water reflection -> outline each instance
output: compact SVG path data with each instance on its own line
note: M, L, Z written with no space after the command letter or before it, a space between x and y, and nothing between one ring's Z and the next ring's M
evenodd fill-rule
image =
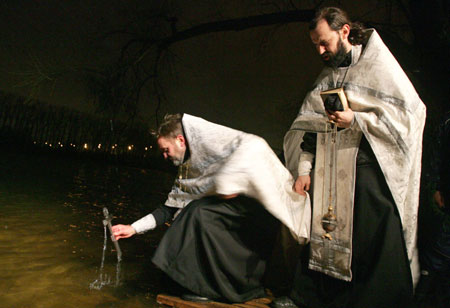
M0 300L2 307L104 307L156 307L155 297L159 290L160 274L149 261L162 233L163 229L120 242L123 258L120 276L121 286L115 287L117 268L117 257L110 239L105 251L102 272L103 278L113 282L100 289L90 288L90 284L99 278L104 242L103 207L107 206L114 216L113 223L130 223L151 211L153 207L164 201L171 182L171 175L160 172L104 165L98 162L34 155L8 150L0 153Z

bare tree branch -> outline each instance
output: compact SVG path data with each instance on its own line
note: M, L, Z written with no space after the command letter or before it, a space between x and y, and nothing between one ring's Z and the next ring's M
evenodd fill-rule
M267 14L258 15L241 18L210 22L197 25L182 31L176 32L176 18L168 18L164 20L170 23L171 34L163 38L159 38L152 37L146 40L133 38L126 43L122 49L119 61L125 61L128 70L132 70L139 85L136 89L135 97L139 98L142 90L147 82L153 80L153 87L154 93L157 99L156 114L156 118L158 118L158 112L164 99L164 94L161 86L157 80L160 67L160 61L163 53L167 51L172 44L203 35L212 33L232 31L241 31L262 26L279 25L295 22L307 22L314 16L314 10L307 10L296 10ZM151 54L155 56L151 59L152 72L150 73L143 69L139 69L145 59ZM134 45L138 45L142 44L138 52L135 52L134 57L128 55L127 51ZM162 32L158 32L155 36L159 36ZM139 77L140 72L145 76ZM127 61L127 55L130 57ZM139 81L140 77L144 79Z
M243 31L251 28L278 24L282 23L284 24L294 22L308 22L314 15L314 10L294 10L292 11L252 16L242 18L232 19L201 24L177 33L165 39L161 40L160 44L161 48L165 48L174 43L202 35L216 32L237 31Z

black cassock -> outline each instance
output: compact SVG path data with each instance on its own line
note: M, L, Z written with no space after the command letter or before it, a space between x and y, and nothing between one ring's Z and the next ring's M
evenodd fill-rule
M270 256L278 224L277 220L266 211L258 201L242 196L234 198L225 200L215 197L208 197L193 201L181 211L163 237L156 251L152 261L172 279L180 285L196 294L217 300L232 302L243 302L266 295L262 283L267 261Z
M339 308L381 308L412 307L413 291L411 274L403 236L401 221L396 206L379 165L375 162L357 164L355 192L352 266L353 278L351 282L336 279L315 271L308 269L308 249L304 250L305 254L297 268L293 285L293 289L290 295L296 303L313 308L324 308L328 307Z

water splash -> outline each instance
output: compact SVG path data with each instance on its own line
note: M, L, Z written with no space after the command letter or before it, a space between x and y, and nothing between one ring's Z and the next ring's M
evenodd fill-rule
M104 286L108 285L112 282L109 276L103 273L104 269L104 264L107 246L107 233L106 226L104 223L104 239L102 257L101 263L99 271L99 278L92 282L89 286L90 289L100 290Z
M92 289L99 290L103 288L104 286L112 284L111 278L104 272L104 265L106 253L107 245L107 225L111 233L111 239L115 246L117 254L116 274L115 281L115 287L118 287L120 284L121 260L122 253L119 246L117 241L112 234L111 223L111 217L108 212L105 206L103 210L105 216L105 220L103 220L104 230L104 239L102 257L101 263L99 271L99 278L94 281L90 283L89 287L92 291Z

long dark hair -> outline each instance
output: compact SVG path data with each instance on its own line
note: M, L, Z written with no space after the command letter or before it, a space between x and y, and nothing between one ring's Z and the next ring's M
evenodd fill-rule
M363 43L366 39L365 30L364 26L358 22L351 22L346 12L339 8L335 7L324 7L316 12L315 17L311 21L309 26L309 30L313 30L317 28L317 24L321 19L325 19L332 30L337 31L341 30L344 25L347 24L350 26L349 42L353 45L358 45Z

